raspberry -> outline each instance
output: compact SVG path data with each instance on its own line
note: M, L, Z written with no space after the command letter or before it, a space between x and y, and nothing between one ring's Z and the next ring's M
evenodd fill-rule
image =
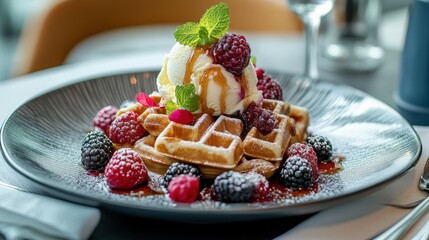
M253 185L254 183L255 189L254 198L258 198L266 196L269 192L269 182L263 175L253 172L251 172L244 175L248 181L250 181Z
M169 167L164 175L164 186L167 187L172 179L177 176L184 174L189 175L200 178L202 174L199 168L195 166L189 164L177 162L175 162Z
M280 83L275 79L273 79L271 75L267 74L266 74L264 70L260 68L256 68L256 74L258 78L257 88L262 91L263 97L266 99L282 100L282 89Z
M185 109L175 109L169 116L169 120L177 123L184 124L190 124L193 122L194 118L194 117L191 112Z
M147 181L148 179L148 170L142 159L139 154L130 148L123 148L116 151L107 165L104 172L107 184L112 188L127 189L132 188Z
M254 195L255 191L255 185L251 182L242 174L237 172L232 171L228 171L221 174L216 177L213 185L214 195L217 200L223 202L230 203L249 202Z
M246 133L254 126L263 134L267 134L271 132L277 124L277 120L272 112L262 108L257 107L255 102L251 102L244 112L242 114L242 118L244 122L245 127L245 131Z
M262 79L265 73L265 71L261 68L256 68L255 66L256 77L257 75L258 81L259 83L259 79Z
M333 152L332 151L332 145L330 141L327 137L319 135L315 135L313 134L307 138L307 143L312 146L317 155L318 159L319 162L326 161L331 161Z
M110 127L109 136L113 143L120 144L122 145L127 143L133 145L138 140L144 136L145 130L142 125L138 123L137 119L139 115L134 112L126 112L115 119L112 123Z
M191 203L195 201L199 195L200 183L200 179L197 177L192 176L188 175L180 175L175 177L174 177L168 185L168 192L171 199L176 202L187 203Z
M280 172L281 179L283 183L287 187L293 190L307 189L313 186L312 178L313 172L310 163L305 159L298 156L292 156L288 158L283 164L282 168Z
M226 70L230 72L236 76L240 76L249 63L251 54L251 49L244 36L236 34L225 34L215 45L213 49L213 56L216 63L222 65Z
M303 144L298 142L293 144L288 148L287 155L289 157L294 156L298 156L307 160L310 164L312 168L313 174L312 181L313 181L317 180L318 176L318 159L316 153L313 148L309 145Z
M91 171L97 171L102 172L112 156L113 152L113 145L109 138L102 132L98 130L95 130L87 134L86 134L82 141L81 152L81 161L85 169Z
M274 128L277 122L277 121L273 113L267 110L263 109L260 109L263 111L261 111L259 116L254 124L254 125L261 133L266 134L270 133Z
M98 129L106 133L107 135L107 131L112 123L116 117L116 114L118 110L116 107L112 106L106 106L99 110L96 115L92 121L92 124L94 129Z

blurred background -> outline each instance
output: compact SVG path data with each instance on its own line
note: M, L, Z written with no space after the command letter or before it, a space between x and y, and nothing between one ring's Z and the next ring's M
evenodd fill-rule
M16 57L18 43L22 32L26 25L35 17L41 14L48 9L50 5L54 4L57 0L0 0L0 81L9 80L12 76L12 69L21 64L20 59ZM381 19L379 27L379 37L382 47L401 50L405 34L407 23L407 10L410 0L380 0L381 6Z

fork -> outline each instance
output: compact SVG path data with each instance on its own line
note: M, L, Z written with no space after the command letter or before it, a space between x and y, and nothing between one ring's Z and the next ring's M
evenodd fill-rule
M428 196L410 212L404 217L385 231L373 238L373 240L390 239L400 239L411 226L425 213L429 211L429 196ZM422 174L418 183L419 189L423 191L429 192L429 157L426 161Z

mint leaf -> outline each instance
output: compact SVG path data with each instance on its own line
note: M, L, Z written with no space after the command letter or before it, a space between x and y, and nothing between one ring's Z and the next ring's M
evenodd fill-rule
M256 65L256 60L257 60L255 56L251 56L250 61L253 65Z
M210 44L214 42L214 39L209 36L207 29L203 26L200 25L199 36L200 39L197 45L198 46L202 46Z
M197 23L192 22L188 22L176 28L176 32L175 30L174 35L175 37L177 42L181 43L182 45L193 46L197 46L200 40L200 25Z
M199 97L195 92L195 86L192 84L188 84L184 85L180 85L176 86L175 92L177 101L177 105L190 111L191 112L198 110L199 106Z
M220 3L216 5L211 7L207 10L206 11L198 23L203 26L207 29L208 33L208 36L219 39L221 37L226 33L229 27L230 20L229 11L228 5L224 3Z
M190 112L194 112L198 110L199 108L199 95L195 94L191 94L188 99L189 100L184 103L183 103L182 107L190 111Z
M179 106L171 100L168 100L165 105L167 115L170 115L171 113L172 112L179 108Z

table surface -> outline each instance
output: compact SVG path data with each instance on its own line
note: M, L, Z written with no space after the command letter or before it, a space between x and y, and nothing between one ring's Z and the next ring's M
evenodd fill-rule
M215 239L222 238L227 239L231 238L272 239L282 234L311 215L273 219L267 220L220 224L197 225L149 219L122 214L106 209L102 209L101 220L90 239L121 238L125 235L127 239L154 238L165 238L170 237L192 239ZM113 74L141 71L145 69L159 69L162 62L163 55L152 53L136 53L131 54L79 63L68 64L60 67L42 71L8 81L0 85L0 122L4 121L8 115L21 104L35 96L78 79L86 79ZM390 106L394 107L392 95L396 87L399 73L400 52L395 50L386 50L384 63L373 72L358 73L354 72L332 72L321 70L320 74L322 81L327 81L348 85L361 90L371 95ZM303 42L299 38L291 41L289 45L275 53L270 52L258 56L258 65L268 70L280 71L300 74L303 70ZM0 155L0 181L25 189L44 194L36 185L14 171ZM266 41L260 38L254 42ZM277 39L277 44L285 43Z

